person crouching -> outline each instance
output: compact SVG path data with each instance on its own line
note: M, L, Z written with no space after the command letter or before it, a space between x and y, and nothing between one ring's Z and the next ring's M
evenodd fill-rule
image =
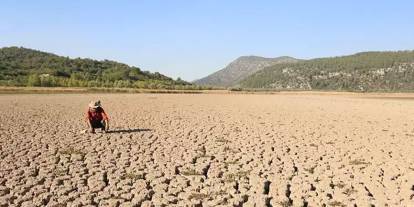
M91 133L95 133L95 128L99 128L104 132L108 132L109 128L109 119L107 115L101 105L101 101L93 101L89 103L88 111L86 113L86 121L90 130Z

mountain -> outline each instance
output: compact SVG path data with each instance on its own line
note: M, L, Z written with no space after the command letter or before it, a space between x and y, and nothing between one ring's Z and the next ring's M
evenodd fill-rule
M78 87L126 87L149 88L169 88L177 86L191 85L179 79L175 80L157 72L153 73L147 71L143 71L139 68L108 60L101 61L84 58L78 58L74 59L60 56L50 53L19 47L5 47L0 49L0 85L27 86L65 86Z
M246 88L285 89L312 90L336 90L359 91L410 91L414 90L414 51L398 51L394 52L365 52L347 56L314 59L293 63L279 64L271 66L257 72L241 81L241 87Z
M281 63L288 63L297 62L298 60L294 58L285 56L281 57L273 58L267 58L255 56L242 56L237 59L224 68L204 78L194 81L195 84L202 85L218 86L227 87L234 86L238 84L238 82L252 74L268 66Z

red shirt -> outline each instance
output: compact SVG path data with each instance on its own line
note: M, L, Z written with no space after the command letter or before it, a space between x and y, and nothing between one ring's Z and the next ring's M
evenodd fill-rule
M88 110L86 113L86 119L90 121L98 121L107 120L109 119L103 108L99 107L94 111L91 111L89 107Z

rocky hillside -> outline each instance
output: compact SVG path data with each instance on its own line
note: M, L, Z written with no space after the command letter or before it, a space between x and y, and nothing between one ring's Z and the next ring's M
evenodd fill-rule
M255 56L242 56L232 62L226 67L204 78L194 81L195 84L202 85L219 86L226 87L235 86L242 80L252 74L264 68L275 64L284 63L288 63L297 62L298 60L294 58L285 56L283 57L271 58L267 58Z
M190 84L180 80L175 80L157 72L153 73L146 71L142 71L140 68L113 61L107 60L99 61L86 58L78 58L74 59L36 50L19 47L5 47L0 49L0 85L19 86L46 86L51 87L55 86L70 87L125 87L148 88L169 88L177 86L184 86Z
M261 70L241 81L241 87L246 88L290 89L309 90L315 89L318 90L336 90L359 91L410 91L414 90L414 51L399 51L397 52L364 52L348 56L314 59L295 63L274 65Z

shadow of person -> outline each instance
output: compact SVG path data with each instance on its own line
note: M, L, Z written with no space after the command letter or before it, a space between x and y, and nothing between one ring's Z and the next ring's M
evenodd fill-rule
M107 132L105 133L133 133L138 132L153 131L150 129L118 129L114 130L110 130Z

